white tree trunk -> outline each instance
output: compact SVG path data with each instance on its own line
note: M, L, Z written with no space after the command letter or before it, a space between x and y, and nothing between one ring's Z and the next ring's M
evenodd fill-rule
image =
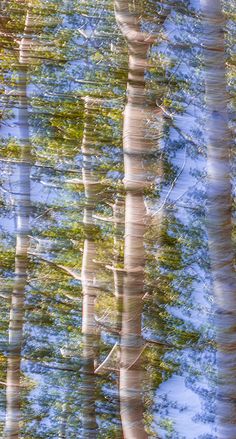
M95 320L94 307L97 291L95 287L95 279L96 265L94 261L96 258L96 247L94 237L90 235L89 228L95 225L93 215L97 202L99 183L93 169L93 165L92 160L94 155L93 142L93 129L88 120L91 116L91 111L96 103L96 99L88 97L84 98L85 106L85 117L87 120L85 123L82 143L83 165L82 173L83 177L83 181L85 196L84 221L85 231L87 227L86 238L84 244L84 249L82 267L83 308L82 319L82 332L85 334L97 334L97 326Z
M120 376L120 408L124 439L144 439L148 437L144 427L143 414L143 402L142 393L143 371L141 366L142 338L141 324L142 320L142 298L144 294L144 268L145 264L144 241L144 236L146 229L146 210L144 200L144 190L148 185L144 159L153 147L151 140L147 138L146 122L150 111L147 105L145 93L145 73L148 63L148 51L153 38L140 31L139 17L129 10L129 4L127 0L115 0L115 10L116 20L124 37L127 39L129 52L129 64L127 94L127 102L124 113L123 133L124 166L125 170L124 183L126 192L125 207L125 238L124 261L123 300L121 341Z
M208 187L207 194L208 204L207 223L211 266L213 278L213 285L217 308L216 319L218 350L217 358L218 370L218 390L217 407L218 437L222 439L231 439L236 437L236 404L235 400L236 388L236 357L235 348L236 334L235 330L236 324L236 281L234 265L234 254L232 242L232 217L231 213L232 203L232 197L230 157L230 153L233 143L231 134L228 124L227 106L229 99L227 92L224 30L225 23L220 0L201 0L201 5L203 17L203 34L207 119L208 178Z
M88 119L85 123L82 143L83 165L82 171L85 197L84 220L83 218L86 236L84 243L84 248L82 266L82 283L83 299L82 322L83 344L83 365L82 372L83 376L82 383L82 418L83 438L95 439L98 434L98 426L96 420L96 411L95 407L96 395L96 377L94 373L95 368L94 364L97 353L97 338L98 330L95 318L95 302L97 294L97 289L95 285L96 265L94 261L96 257L96 244L90 229L94 224L93 214L96 206L99 183L93 169L92 159L94 154L93 145L93 130L89 119L91 116L91 111L96 103L92 98L84 97L85 107L85 119Z
M19 101L18 116L19 138L21 149L21 163L18 164L17 177L15 184L15 194L14 192L16 215L16 225L17 223L16 236L15 271L15 277L11 303L9 330L9 351L7 365L6 409L5 436L6 439L15 439L19 437L20 433L21 409L20 410L21 384L20 380L21 358L21 353L23 338L24 308L24 297L27 278L29 236L30 228L29 224L30 208L31 204L30 199L30 181L31 163L29 133L28 112L27 83L27 68L28 68L31 33L33 25L32 17L27 13L25 24L24 35L20 43L19 50L19 61L18 86Z

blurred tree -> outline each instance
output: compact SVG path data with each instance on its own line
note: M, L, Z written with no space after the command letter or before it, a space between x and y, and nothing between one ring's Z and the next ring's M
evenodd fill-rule
M205 91L207 118L206 122L208 162L208 176L207 197L208 205L207 222L210 258L213 280L213 285L216 302L216 324L217 328L219 380L217 413L219 425L218 429L220 437L231 438L236 435L235 410L234 396L235 392L235 364L236 358L233 350L236 313L236 280L234 262L235 257L232 240L232 199L231 166L230 159L233 142L231 131L229 125L228 104L229 100L227 88L225 53L226 45L224 31L226 24L225 18L223 14L221 1L201 0L205 78Z

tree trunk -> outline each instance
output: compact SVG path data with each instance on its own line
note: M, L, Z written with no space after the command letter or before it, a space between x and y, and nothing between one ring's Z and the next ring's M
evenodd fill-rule
M92 134L93 130L89 120L91 117L91 110L97 101L87 97L84 99L85 105L85 116L86 120L84 128L84 133L82 142L83 168L82 170L85 195L84 222L86 237L84 244L84 249L82 265L82 278L83 300L82 322L83 344L83 365L82 372L83 376L82 383L82 416L83 438L95 439L98 434L98 426L96 420L96 409L95 405L96 397L96 377L94 373L94 362L97 355L97 334L98 330L95 320L95 301L97 294L97 290L95 286L95 281L96 265L94 261L96 257L96 244L93 235L93 229L94 225L93 214L97 201L99 183L93 170L92 158L94 153L93 146L94 139Z
M33 28L32 17L28 12L25 23L24 36L20 42L19 51L19 65L18 84L19 104L18 115L19 139L21 150L21 161L18 165L17 178L15 184L15 194L14 192L17 225L16 234L15 273L15 277L11 303L9 330L9 351L7 365L6 409L5 439L15 439L19 437L20 433L20 423L21 419L20 402L21 385L20 380L21 358L21 353L23 338L24 308L24 297L27 278L29 235L30 230L29 219L31 206L30 197L30 179L31 163L29 133L28 110L27 85L27 74L32 26Z
M218 350L217 358L219 382L217 404L218 437L223 439L236 437L236 405L235 401L236 385L236 379L235 366L236 362L235 345L236 337L235 333L236 317L236 280L234 266L234 255L232 241L232 216L231 212L232 204L232 191L230 173L230 152L233 145L233 141L228 124L227 106L229 99L227 92L224 33L225 22L220 0L201 0L201 5L203 16L203 33L207 121L208 176L208 187L207 194L208 204L207 223L209 242L210 259L213 278L213 286L216 302L216 319Z
M123 433L125 439L144 439L148 437L144 427L142 391L143 371L141 365L141 354L143 345L141 328L142 312L142 300L144 293L144 267L145 263L144 242L144 236L146 229L146 210L144 200L144 190L148 185L145 167L143 158L149 153L153 146L151 140L147 138L146 123L150 110L147 105L145 93L145 73L148 63L148 53L153 37L141 32L138 17L130 10L128 0L115 0L115 9L116 21L128 43L129 61L127 96L127 102L124 113L123 130L123 142L125 177L124 184L126 192L125 205L125 239L124 262L123 301L121 341L120 376L120 405Z

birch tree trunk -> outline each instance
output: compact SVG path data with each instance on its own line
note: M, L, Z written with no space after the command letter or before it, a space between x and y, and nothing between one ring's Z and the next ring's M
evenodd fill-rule
M97 290L95 284L96 265L94 261L96 257L96 244L92 232L94 225L93 213L96 206L99 183L93 169L92 159L94 154L93 143L94 145L93 131L90 120L91 116L91 112L96 102L93 98L87 97L84 98L85 106L85 120L84 133L82 143L83 165L82 171L85 196L84 218L83 220L86 232L86 238L84 244L84 248L82 266L82 279L83 301L82 322L83 344L83 357L84 365L82 370L83 374L82 392L83 396L82 401L82 414L83 438L87 438L92 439L97 437L97 429L95 401L96 401L96 378L94 372L94 363L96 356L97 348L94 347L97 340L97 326L95 320L95 301L97 294Z
M125 439L144 439L148 437L144 427L142 391L143 373L141 365L141 355L143 346L141 326L142 316L142 300L144 293L144 267L145 263L144 242L144 236L146 229L146 210L144 200L144 189L148 186L143 157L148 154L153 146L151 140L147 138L146 127L146 122L149 110L147 105L145 93L145 71L148 65L148 52L153 38L141 31L138 17L131 10L127 0L115 0L115 9L116 21L128 43L129 61L127 96L127 102L124 113L123 128L123 142L125 177L124 184L126 192L125 205L125 238L124 261L123 301L121 339L120 375L120 405L123 433Z
M23 338L24 308L24 298L27 281L28 254L30 225L29 220L31 206L30 197L30 182L31 160L29 134L28 109L27 84L27 74L29 59L29 55L33 25L33 19L29 12L26 15L24 34L19 46L19 64L18 83L17 83L19 99L18 104L18 116L19 138L21 149L21 161L18 165L17 178L15 185L16 189L14 194L16 215L16 242L15 265L15 277L11 303L9 330L9 351L7 365L6 409L5 436L6 439L15 439L20 437L20 430L21 412L20 408L21 386L20 378L21 360L21 353Z
M236 341L236 280L234 266L234 255L232 241L232 220L231 209L232 205L231 186L230 152L233 145L233 141L228 124L227 106L229 98L227 92L224 29L225 23L220 0L201 0L201 5L203 17L203 34L207 119L208 178L208 189L207 193L208 203L207 223L211 266L213 278L213 286L216 302L216 319L218 350L217 358L219 386L218 390L217 407L218 437L222 439L236 438L236 404L235 400L236 388L236 355L235 351Z

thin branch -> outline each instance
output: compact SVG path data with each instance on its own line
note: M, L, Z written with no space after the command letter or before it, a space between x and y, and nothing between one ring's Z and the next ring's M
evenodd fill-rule
M115 344L110 352L103 362L96 368L94 372L97 373L102 369L104 368L104 367L111 357L113 353L116 349L118 347L118 343L115 343Z
M187 147L185 147L185 151L183 164L179 172L173 181L169 190L166 195L162 204L161 205L151 216L153 218L156 214L162 210L166 203L171 193L175 186L177 181L183 172L186 165L187 159Z

